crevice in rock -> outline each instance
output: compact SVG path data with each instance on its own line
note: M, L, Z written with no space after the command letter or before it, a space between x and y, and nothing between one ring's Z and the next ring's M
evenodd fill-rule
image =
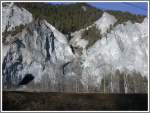
M21 85L25 85L32 81L34 78L35 77L31 74L26 74L22 80L18 85L20 86Z
M3 65L2 69L3 68L2 72L3 76L3 81L6 87L8 88L12 87L16 84L18 80L18 75L17 77L19 70L20 72L23 68L22 59L22 55L19 55L17 59L14 60L13 57L13 53L9 51L5 58L4 58L3 62L2 66ZM16 81L16 83L13 82Z
M53 52L55 48L54 41L55 38L53 33L52 32L50 38L51 36L52 40L51 46L52 52Z
M16 43L18 51L20 48L25 48L25 46L21 40L18 39L13 42Z
M70 44L71 51L72 49L73 54L75 54L75 50L73 46L71 45Z
M63 70L63 76L65 73L65 67L72 62L68 62L66 63L62 66Z
M47 55L46 60L50 60L50 56L49 49L50 48L49 41L48 37L46 37L46 41L45 45L46 53Z

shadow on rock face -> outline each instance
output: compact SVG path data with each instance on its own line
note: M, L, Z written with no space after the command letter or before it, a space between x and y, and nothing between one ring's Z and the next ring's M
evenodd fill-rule
M35 77L31 74L26 74L24 78L22 80L18 85L23 85L27 84L33 80L34 78Z

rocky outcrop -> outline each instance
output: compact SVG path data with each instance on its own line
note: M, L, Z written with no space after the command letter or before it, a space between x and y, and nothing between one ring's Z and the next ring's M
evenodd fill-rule
M100 20L96 21L96 26L100 25L99 27L102 26L105 27L105 32L101 32L102 34L102 38L97 40L95 44L93 44L90 48L86 49L85 47L80 46L85 44L84 42L89 41L84 39L84 41L82 45L82 32L92 26L90 26L85 29L83 29L72 34L73 36L72 40L71 41L72 46L76 47L77 48L82 48L82 53L80 61L81 61L82 75L81 81L85 88L87 92L93 92L97 91L104 92L109 92L118 93L123 91L118 90L120 89L124 89L123 93L142 93L147 92L147 87L148 63L148 47L147 43L148 39L148 28L147 26L148 20L146 17L142 23L136 23L134 24L129 21L124 24L120 24L113 27L112 26L117 22L114 17L109 15L109 14L104 13L104 14ZM108 19L108 21L107 26L103 26L106 24L104 23L97 23L102 21L102 20L106 22L107 20ZM118 70L120 74L116 74L117 69ZM107 30L111 27L112 27L108 33ZM120 85L119 81L123 82ZM110 20L115 20L111 22L110 21ZM108 16L110 17L108 18L105 17ZM141 83L144 85L139 85ZM104 91L104 89L108 89L106 90ZM138 82L134 81L137 80ZM118 76L121 75L123 76Z
M7 32L10 31L15 30L15 28L16 26L25 25L29 23L33 20L32 14L26 10L27 9L17 7L14 3L10 2L12 3L7 2L5 3L3 3L2 14L3 12L2 16L3 20L2 18L2 24L3 22L2 27L2 32L7 31Z
M63 65L73 60L74 56L71 50L71 49L63 37L58 38L60 37L57 36L58 31L53 28L53 31L50 26L45 20L37 20L27 26L23 31L15 36L15 38L11 38L13 39L13 43L11 39L10 39L9 45L4 45L3 47L3 51L5 51L5 55L3 55L3 83L5 88L18 87L19 82L24 78L26 74L30 74L35 77L34 78L32 82L31 80L31 84L35 84L33 88L33 85L29 85L28 88L34 89L38 89L36 86L46 89L52 89L49 87L53 87L57 84L58 86L58 81L62 79L60 78L63 77ZM6 49L5 48L6 46L10 48ZM57 87L56 89L55 87L56 91L58 91ZM59 34L63 36L60 32ZM39 85L35 85L37 84L41 84Z
M105 12L104 12L101 18L99 19L95 22L96 26L101 32L103 34L107 32L107 30L111 27L109 26L113 26L117 21L117 19L113 16Z
M102 17L90 26L84 29L82 29L71 34L71 40L67 40L66 36L61 33L45 20L35 19L37 20L32 20L31 14L25 10L11 4L6 4L3 9L4 13L7 10L13 10L18 11L16 15L9 16L3 15L3 21L6 17L6 20L11 24L7 30L11 30L22 23L26 24L22 30L13 34L5 35L5 41L3 35L2 52L2 65L3 87L4 90L10 89L13 90L36 91L68 92L91 92L114 93L147 93L148 68L148 26L148 21L147 17L142 23L136 23L134 24L129 21L123 24L120 24L113 26L117 21L113 16L105 12ZM95 25L100 30L101 34L101 38L97 38L96 42L88 48L85 47L89 44L89 40L83 39L82 33L90 28ZM19 19L18 23L14 23L14 19L19 15L24 15L17 19ZM5 31L8 22L3 22L3 27ZM6 14L10 15L10 13ZM28 19L25 15L27 15Z

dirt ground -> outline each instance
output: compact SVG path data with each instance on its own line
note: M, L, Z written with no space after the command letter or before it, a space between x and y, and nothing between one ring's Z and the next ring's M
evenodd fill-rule
M148 104L148 95L146 94L111 94L91 93L63 93L43 92L23 92L7 91L3 91L2 100L2 107L4 111L20 111L18 110L25 111L42 111L84 111L99 111L104 110L102 111L109 110L135 110L147 110Z

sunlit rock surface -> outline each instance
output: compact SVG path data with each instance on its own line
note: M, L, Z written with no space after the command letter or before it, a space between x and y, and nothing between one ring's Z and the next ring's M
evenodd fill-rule
M38 20L28 25L27 29L22 30L24 31L18 35L14 36L16 37L10 45L4 45L3 48L5 55L3 59L3 81L6 85L8 88L13 86L17 87L17 85L20 81L20 80L24 78L26 74L32 74L34 77L33 83L38 90L38 85L35 84L40 84L40 86L39 87L47 89L58 83L58 82L63 76L63 65L66 63L70 62L74 57L73 53L72 53L71 49L67 43L64 38L64 35L62 34L53 27L53 29L51 29L52 26L48 24L45 20ZM5 47L9 46L9 48L4 49L6 48ZM28 86L32 88L33 85ZM54 91L58 89L56 88L55 87Z
M24 25L30 23L33 19L32 14L26 10L27 9L17 7L14 3L3 3L2 14L2 19L3 17L2 21L3 25L2 23L2 32L6 31L4 30L9 31L14 30L16 26Z
M45 20L38 19L34 20L32 18L32 14L26 10L18 7L13 4L6 4L3 8L3 24L3 31L6 30L7 25L7 31L13 31L15 27L21 24L25 25L22 31L18 32L14 35L10 35L6 36L3 42L2 46L2 60L3 88L5 90L41 91L66 92L91 92L114 93L147 93L148 65L148 21L146 17L142 23L134 23L134 24L129 21L123 24L119 24L113 27L113 26L117 21L114 16L107 13L104 13L101 18L88 27L75 32L71 34L72 38L69 42L66 37ZM82 33L94 25L98 28L102 35L101 39L99 39L92 45L87 49L86 47L89 42L81 37ZM12 14L12 10L17 13ZM16 18L18 19L16 22ZM8 27L8 23L10 24Z
M101 32L103 34L107 32L107 31L110 27L110 26L114 25L117 21L115 17L105 12L104 12L101 18L99 19L95 22L96 26Z

